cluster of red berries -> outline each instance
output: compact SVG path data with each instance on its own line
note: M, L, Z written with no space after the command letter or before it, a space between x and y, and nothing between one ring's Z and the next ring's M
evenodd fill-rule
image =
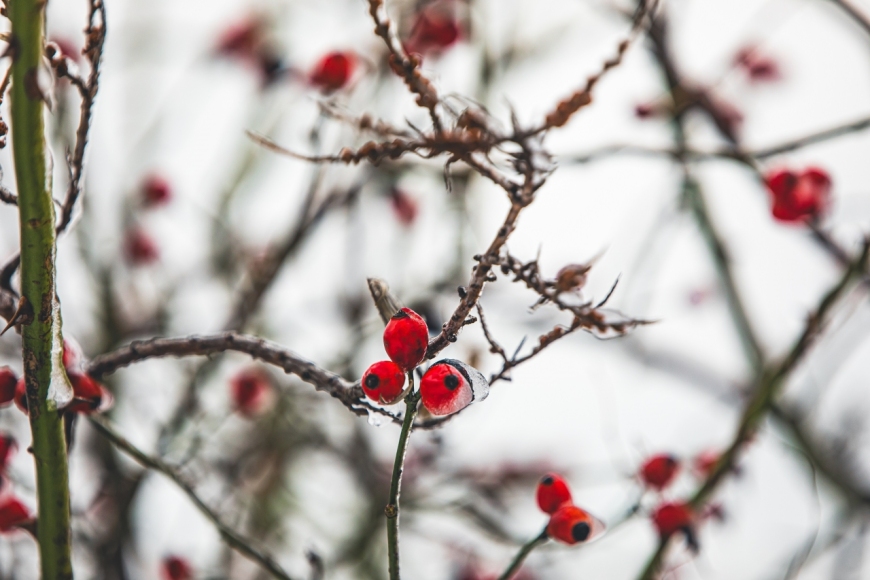
M73 390L73 401L64 408L65 412L86 414L103 411L109 408L113 402L113 398L108 390L81 369L78 357L72 345L65 340L64 347L63 360L66 372ZM19 378L9 366L0 367L0 408L14 402L23 413L28 414L28 403L25 380L23 376Z
M773 217L782 222L802 222L808 219L818 219L828 208L830 199L831 179L827 172L817 167L809 167L800 172L784 169L775 170L768 173L765 177L765 184L772 198L772 211Z
M540 480L536 492L537 504L542 511L550 515L550 520L547 526L547 535L551 538L569 545L590 541L602 535L606 529L605 524L584 510L574 505L569 487L563 478L553 473L548 473Z
M391 360L376 362L367 369L361 380L361 385L367 397L379 403L388 405L396 403L402 398L406 373L412 372L424 359L428 345L428 328L424 319L410 308L402 308L389 320L383 335L384 347ZM423 406L434 416L443 416L457 412L473 402L482 400L488 395L488 383L481 373L469 365L455 359L443 359L430 366L421 379L419 391Z
M157 261L161 255L157 243L140 225L133 225L125 231L123 243L123 252L127 263L136 266L148 265ZM168 204L172 198L172 189L168 179L156 173L151 173L142 180L138 190L139 200L143 207L150 209Z

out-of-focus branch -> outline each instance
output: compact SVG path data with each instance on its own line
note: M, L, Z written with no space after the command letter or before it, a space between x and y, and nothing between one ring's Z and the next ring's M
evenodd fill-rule
M283 580L293 580L276 561L256 547L252 542L230 527L217 512L210 508L197 494L192 485L185 480L175 469L160 459L148 455L139 449L114 430L112 426L103 418L96 416L89 416L91 423L99 433L108 439L119 449L144 467L158 472L166 476L184 492L197 508L217 529L224 541L230 546L244 556L251 560L274 577Z
M866 265L870 241L865 241L860 257L849 267L839 281L824 295L815 311L809 316L804 330L786 355L781 361L762 370L756 380L742 415L735 435L727 450L723 452L716 465L691 498L690 503L695 509L701 507L733 468L735 462L743 447L756 431L761 421L770 410L783 384L822 330L833 307L844 294L852 282ZM659 569L672 536L663 537L639 578L643 580L652 580Z
M141 341L135 341L126 346L93 359L88 366L88 372L96 378L136 362L158 357L207 356L228 351L242 352L266 363L274 365L312 385L319 391L325 392L337 399L356 414L364 415L370 410L393 417L390 413L369 404L365 399L362 390L357 383L351 383L280 346L260 338L229 332L214 335L173 338L157 338Z
M854 22L864 29L864 31L870 34L870 17L862 12L854 3L852 0L830 0L836 5L850 16Z

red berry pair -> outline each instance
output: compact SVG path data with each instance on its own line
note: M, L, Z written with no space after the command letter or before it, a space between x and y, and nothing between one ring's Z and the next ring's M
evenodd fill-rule
M606 530L605 524L584 510L573 504L571 493L567 483L558 474L548 473L539 482L536 493L537 502L540 509L551 516L547 528L548 537L569 545L590 541L602 535Z
M828 208L830 199L831 180L828 174L820 168L810 167L799 173L789 170L779 170L768 173L765 177L765 184L772 197L772 214L775 219L784 222L801 222L807 219L815 219L821 216Z
M650 457L643 463L639 471L639 475L646 487L660 491L669 486L674 480L680 469L680 460L671 454L658 454Z
M428 328L425 321L419 314L408 308L403 308L392 316L385 329L383 337L384 347L391 360L378 362L370 366L363 376L361 383L367 397L382 404L391 404L396 403L402 392L405 381L405 373L410 372L424 359L428 344Z

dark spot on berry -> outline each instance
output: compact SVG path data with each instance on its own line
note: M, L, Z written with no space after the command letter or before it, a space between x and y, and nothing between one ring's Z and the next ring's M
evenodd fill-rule
M451 374L444 378L444 385L451 391L455 389L459 386L459 380L456 376Z
M408 318L409 314L408 313L401 310L397 311L392 317L392 319L399 319Z
M579 522L573 526L572 531L572 538L576 541L580 542L584 541L589 537L591 530L589 525L585 522Z
M365 380L365 386L371 389L376 389L379 385L380 380L378 376L374 374L369 374Z
M547 475L542 478L541 483L543 485L548 486L553 484L555 479L551 476Z

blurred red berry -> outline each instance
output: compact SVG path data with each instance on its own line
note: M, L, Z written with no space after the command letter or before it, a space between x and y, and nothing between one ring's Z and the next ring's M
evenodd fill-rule
M74 369L78 366L80 357L79 356L79 349L73 342L65 338L63 341L62 362L66 370Z
M249 16L231 25L220 34L215 51L220 55L248 60L256 60L258 51L262 48L265 30L265 23L261 17Z
M392 404L402 392L405 381L405 375L402 369L392 361L382 361L372 364L365 372L361 381L362 387L367 397L382 404Z
M425 321L421 316L409 308L403 308L393 316L386 326L383 337L384 346L389 358L405 371L412 370L424 359L428 345L428 329Z
M446 11L433 9L427 9L419 13L412 27L408 40L405 45L406 52L422 54L444 50L458 41L461 33L459 25L454 17Z
M602 522L584 510L568 503L559 508L551 517L547 527L547 534L553 539L569 545L589 541L603 534L606 528Z
M9 433L0 433L0 473L5 473L9 461L14 454L18 447L16 440Z
M238 373L231 379L230 386L232 399L235 410L245 417L252 418L264 410L272 391L272 386L269 376L257 369L247 369Z
M159 259L159 251L155 242L148 234L138 227L134 227L126 232L124 242L124 254L128 263L135 266L145 265L153 263Z
M652 520L661 538L667 538L679 531L683 532L686 536L687 541L694 550L698 547L694 535L693 527L694 517L694 512L690 505L684 502L670 502L659 505L652 514Z
M720 459L720 455L718 452L711 450L707 450L697 455L693 461L693 468L696 473L702 477L707 477L710 475Z
M172 191L168 180L162 176L157 174L151 174L146 176L141 185L141 194L143 203L147 206L157 206L164 205L170 201L172 197Z
M9 495L0 498L0 532L6 532L13 531L17 526L32 518L26 506L17 499Z
M822 169L811 167L799 173L789 170L778 170L770 172L765 176L765 184L772 197L772 214L775 219L784 222L801 222L807 219L814 219L820 217L826 210L829 204L831 184L831 180L828 174Z
M353 73L355 66L355 57L352 53L346 52L333 52L326 55L319 60L310 74L309 80L311 84L319 88L325 93L331 93L344 87L349 81Z
M16 385L18 381L18 378L14 371L8 366L0 367L0 406L5 406L11 403L14 399L16 392Z
M536 494L537 503L541 510L546 513L551 514L555 513L559 508L566 504L570 504L572 500L571 493L567 484L563 478L554 473L547 473L540 481L537 487Z
M68 372L68 377L73 389L73 400L65 409L66 412L88 414L100 410L104 410L111 404L112 400L111 394L101 385L88 374L73 372Z
M639 119L647 119L659 116L663 113L663 109L658 103L642 103L635 105L634 112L635 116Z
M761 54L756 46L748 46L739 50L735 56L734 61L734 65L745 72L751 81L756 82L772 82L781 79L781 72L778 63L771 57Z
M391 205L394 213L401 224L407 227L412 225L416 219L418 212L418 204L411 196L401 189L393 188L390 195Z
M193 577L193 568L186 560L178 556L166 556L162 562L161 569L161 573L163 580L191 580Z
M26 385L24 377L21 377L15 385L15 389L14 402L19 409L26 414L28 413L28 402L27 398Z
M639 474L642 480L647 487L660 491L672 483L680 468L680 463L677 458L669 454L658 454L651 457L644 462L640 469Z

